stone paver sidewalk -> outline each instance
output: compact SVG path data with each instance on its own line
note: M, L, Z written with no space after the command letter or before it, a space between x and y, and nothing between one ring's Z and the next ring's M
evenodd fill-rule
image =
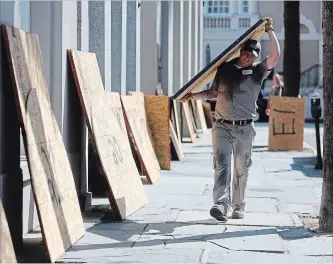
M100 262L115 263L333 263L333 235L319 235L304 228L302 220L305 216L317 216L319 212L322 182L321 172L313 171L314 160L312 151L294 152L271 152L267 150L268 136L267 125L258 125L253 154L253 162L248 183L246 215L244 220L230 220L225 224L218 223L210 217L209 210L212 204L212 194L213 178L211 137L210 132L199 137L197 144L184 144L185 160L172 162L172 171L163 171L160 179L155 185L145 185L149 198L149 204L135 213L123 222L113 222L101 217L101 212L91 212L85 217L86 235L61 257L57 262L96 263ZM109 204L105 198L93 201L97 204Z

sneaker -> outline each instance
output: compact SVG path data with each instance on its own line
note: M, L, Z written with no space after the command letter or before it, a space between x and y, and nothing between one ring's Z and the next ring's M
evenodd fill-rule
M211 209L210 211L210 215L215 218L215 219L219 221L225 222L228 220L227 216L227 212L226 208L222 205L214 205Z
M242 209L234 209L233 213L232 214L232 218L235 219L243 219L244 217L244 210Z

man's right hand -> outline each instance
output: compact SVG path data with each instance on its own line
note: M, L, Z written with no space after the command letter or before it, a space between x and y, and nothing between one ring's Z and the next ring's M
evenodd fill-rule
M181 99L179 100L183 103L184 103L192 99L193 99L193 95L191 92L186 95Z

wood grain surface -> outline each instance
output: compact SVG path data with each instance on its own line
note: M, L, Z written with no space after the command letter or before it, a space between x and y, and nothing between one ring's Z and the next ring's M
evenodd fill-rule
M211 109L211 104L209 103L202 103L203 108L204 112L205 120L206 120L207 128L212 128L213 124L214 123L212 114Z
M132 154L124 119L120 97L118 93L104 91L104 88L101 77L96 56L94 53L83 52L74 50L68 51L81 104L88 126L89 133L96 153L100 162L101 169L107 180L110 194L111 205L117 220L124 219L145 205L148 201L143 185Z
M144 94L140 92L130 92L129 95L122 95L121 98L122 103L126 121L127 121L127 128L139 159L144 168L144 173L149 183L153 183L157 181L160 177L160 171L161 169L159 164L148 132L146 115L145 108L144 98Z
M161 169L166 170L170 170L171 166L171 147L169 126L170 114L170 106L169 97L162 95L158 96L150 95L144 95L145 108L147 120L147 124L150 129L151 133L151 140L152 140L156 156L158 160Z
M244 42L250 38L260 40L264 34L265 30L266 20L261 19L256 23L241 36L236 40L225 50L220 54L210 63L202 70L197 74L187 83L178 91L172 96L172 99L180 100L186 95L190 92L196 92L202 89L206 85L214 79L217 70L224 62L229 61L239 56L241 46Z
M0 263L17 263L15 252L7 220L5 212L3 206L1 198L0 200Z
M272 96L270 99L270 103L269 130L269 143L268 148L274 150L291 150L302 151L303 149L304 128L305 118L305 98Z
M196 112L195 111L197 123L198 124L198 128L201 129L202 133L206 133L207 131L207 125L203 109L202 101L200 100L194 100L195 104L195 108Z
M174 124L174 129L178 138L179 141L181 141L181 134L180 129L179 114L177 105L177 101L175 100L170 99L171 103L170 102L171 110L171 119L173 126Z
M190 137L191 142L194 143L196 142L197 135L195 130L196 130L195 126L194 125L193 115L189 104L190 104L189 100L188 102L182 103L183 107L183 111L185 118L187 126L189 131Z
M52 110L42 63L42 58L39 43L38 36L9 26L4 25L3 30L12 74L14 82L13 86L20 118L23 137L32 184L33 191L45 244L51 262L55 261L71 246L84 235L84 227L73 176L67 154L58 125Z

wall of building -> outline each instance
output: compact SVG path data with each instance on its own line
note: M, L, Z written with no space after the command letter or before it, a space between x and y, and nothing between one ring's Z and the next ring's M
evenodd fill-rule
M83 1L36 1L17 0L9 2L0 1L0 22L15 26L38 35L51 104L63 138L73 172L78 195L83 210L89 203L89 194L87 185L88 169L87 133L66 54L68 48L96 53L105 89L123 94L129 91L141 91L147 94L155 94L155 90L160 81L165 94L171 95L179 89L202 68L202 2L197 0L190 3L165 1L160 3L153 1ZM8 87L9 79L2 76L8 76L6 69L1 69L0 81L0 196L5 202L5 208L17 246L22 236L39 224L31 188L31 183L18 123L12 96ZM158 80L158 58L161 54L161 80ZM6 63L1 55L1 66ZM0 52L3 52L2 42ZM189 29L185 25L194 27Z
M300 1L300 13L301 33L300 37L301 41L301 69L302 71L314 65L323 63L321 54L322 50L321 21L321 11L322 5L321 1ZM256 15L257 18L267 16L273 18L274 29L281 47L281 57L276 67L276 71L283 71L284 30L284 21L283 19L284 5L283 1L256 1L256 7L251 10L256 10L256 14L250 13L253 19ZM216 28L204 28L204 44L203 51L204 61L206 61L206 47L209 43L211 54L210 59L212 60L217 56L239 37L244 33L246 29L224 28L214 27ZM269 43L268 36L265 34L262 39L262 44L263 48L261 56L265 56L269 54ZM209 15L205 14L205 18L210 17ZM256 21L251 21L252 25ZM236 0L232 5L235 5ZM224 18L227 16L220 16Z

